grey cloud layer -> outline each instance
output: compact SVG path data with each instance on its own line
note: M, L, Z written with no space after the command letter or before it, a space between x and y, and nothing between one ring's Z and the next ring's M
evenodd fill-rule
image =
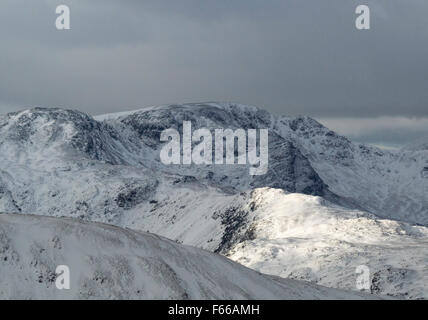
M64 0L60 2L70 6L72 31L57 31L54 26L56 1L49 0L41 1L3 0L0 4L0 111L5 112L31 106L58 106L74 108L93 114L125 110L148 105L212 100L235 101L262 106L275 113L291 115L304 114L320 117L428 116L428 2L424 0L366 0L372 11L372 29L367 32L357 31L354 26L355 17L354 10L361 1L327 0L249 0L113 1L78 1Z
M337 132L350 138L354 141L374 144L382 147L395 148L399 148L421 140L427 141L428 137L428 117L414 117L392 116L381 116L383 117L361 118L318 118L317 120L329 128L333 129Z

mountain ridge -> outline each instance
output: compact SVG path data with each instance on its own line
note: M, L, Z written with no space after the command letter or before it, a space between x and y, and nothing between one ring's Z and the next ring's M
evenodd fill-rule
M93 223L84 223L71 219L26 215L10 215L0 214L0 256L3 262L0 266L0 297L10 299L204 299L378 299L378 297L360 293L354 293L321 287L302 282L282 279L275 279L246 268L221 256L198 249L181 245L155 235L127 230L109 225ZM56 276L55 270L58 265L66 265L70 271L70 289L58 290L55 285Z

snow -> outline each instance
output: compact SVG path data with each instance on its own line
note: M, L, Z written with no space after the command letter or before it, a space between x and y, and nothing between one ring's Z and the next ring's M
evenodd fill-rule
M75 220L25 215L2 215L0 217L0 255L2 262L0 266L0 298L5 299L334 299L375 299L373 296L325 288L300 282L272 278L248 269L221 256L198 249L181 245L152 234L142 233L101 224L79 222ZM58 265L67 265L70 270L70 289L58 290L55 285L56 277L55 270Z
M138 112L146 110L150 110L150 106L149 108L145 108L120 112L105 114L98 115L94 116L94 119L98 121L104 121L113 120L117 120L117 119L132 115Z
M255 107L228 103L202 103L153 107L93 118L80 112L60 109L38 108L0 116L0 212L74 218L159 234L181 243L220 253L249 267L272 275L306 280L332 287L355 290L355 267L364 263L371 268L373 293L411 298L427 298L427 276L428 176L426 151L389 151L354 143L324 127L309 117L277 117ZM203 166L164 166L159 159L159 133L166 128L178 128L184 120L192 121L192 128L269 128L269 172L264 176L250 177L247 165Z
M253 239L240 242L226 254L231 259L261 272L287 278L302 279L331 287L351 289L355 289L356 268L360 265L367 265L371 272L371 292L388 294L411 299L428 297L428 228L408 224L395 221L376 218L369 214L356 210L350 211L327 202L321 198L299 194L286 194L281 190L256 190L253 195L256 207L252 221Z

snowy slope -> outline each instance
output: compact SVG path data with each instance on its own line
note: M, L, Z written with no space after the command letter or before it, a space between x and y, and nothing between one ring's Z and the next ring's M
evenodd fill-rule
M428 228L386 219L381 219L364 211L352 210L332 204L320 197L294 193L287 193L280 189L262 188L233 195L221 194L212 189L200 190L196 184L193 188L161 192L157 196L154 204L140 206L140 209L129 210L123 223L131 228L147 230L181 242L224 254L233 260L261 272L288 278L300 279L332 287L355 290L357 276L355 269L361 265L369 266L371 274L371 292L407 298L428 298Z
M255 272L218 255L194 248L180 245L152 234L140 233L102 224L84 223L75 220L23 215L0 215L0 299L7 299L338 299L372 299L376 297L326 288L289 280L275 279ZM67 265L70 270L70 290L58 290L55 285L55 270L58 265Z
M413 226L406 223L376 218L369 214L356 210L351 211L331 204L319 197L296 194L286 194L282 190L268 189L261 189L253 191L253 209L250 227L253 236L237 244L226 253L231 259L261 272L289 278L302 279L324 285L338 288L355 289L356 271L357 266L364 265L370 268L371 278L371 292L386 294L412 299L419 298L428 298L428 228Z
M301 151L309 160L314 169L319 175L322 181L329 186L329 190L341 198L350 200L360 208L382 217L426 225L428 225L428 176L426 172L428 161L428 154L424 152L402 151L388 151L361 144L356 144L343 137L339 136L308 117L302 117L294 120L279 120L287 126L279 126L283 136L289 134L294 135L296 143Z

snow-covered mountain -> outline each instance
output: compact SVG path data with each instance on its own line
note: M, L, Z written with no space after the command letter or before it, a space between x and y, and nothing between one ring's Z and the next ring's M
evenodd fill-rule
M159 150L159 135L162 130L171 127L179 130L183 120L191 121L194 128L206 127L211 129L220 128L269 128L269 169L267 175L250 178L246 167L233 166L229 168L184 166L179 167L175 166L162 167L162 171L177 173L194 177L199 181L207 181L211 184L216 183L222 188L231 187L238 191L246 190L257 187L274 187L288 191L320 196L351 208L359 208L373 213L379 216L428 225L428 180L425 174L428 158L426 152L403 152L385 151L374 147L353 143L346 138L338 135L309 117L276 117L263 110L254 107L232 104L205 103L201 104L177 105L148 108L126 114L102 116L98 118L121 131L123 125L137 133L144 142L153 149ZM150 159L145 159L145 163L150 163Z
M343 291L321 287L307 283L270 277L246 268L221 256L191 247L180 245L152 234L142 233L102 224L80 222L76 220L25 215L0 215L0 299L7 299L376 299L374 296ZM59 264L68 266L70 273L70 288L61 290L56 287L56 268Z
M371 281L370 292L386 294L409 299L428 297L428 228L391 220L377 218L370 214L357 210L349 210L332 204L322 198L300 194L289 194L277 189L257 189L252 192L252 209L250 223L247 230L251 230L251 237L237 243L225 253L232 259L258 271L287 278L303 279L327 286L351 289L355 288L356 266L367 266L371 273Z
M87 221L96 221L158 234L180 242L224 254L243 264L270 274L312 281L334 287L355 289L355 268L363 263L372 269L372 292L417 298L427 297L427 275L428 177L426 173L428 153L423 151L386 151L349 141L307 117L277 117L255 107L232 104L205 103L154 107L123 113L92 117L76 111L37 108L0 116L0 211L80 218ZM266 175L249 176L248 165L163 165L159 159L161 130L175 128L180 131L184 120L191 121L193 128L269 129L269 168Z
M286 191L321 196L333 202L352 208L359 208L383 217L428 225L428 180L424 174L428 159L425 152L392 152L353 143L329 130L308 117L291 118L274 116L263 110L247 106L227 104L195 104L191 105L176 105L145 109L117 116L102 116L97 119L108 119L100 122L80 112L57 109L33 109L6 115L0 118L0 148L5 191L15 192L13 184L21 184L19 193L28 183L49 186L50 193L63 194L60 185L52 186L53 181L73 178L75 170L88 175L92 170L95 182L100 179L103 186L109 177L114 179L129 175L128 184L116 187L124 189L116 202L123 207L133 206L133 201L142 201L141 196L157 188L153 185L167 175L180 175L185 181L195 180L207 186L214 186L226 192L238 192L260 187L280 188ZM198 166L177 165L165 166L159 160L160 143L159 138L161 130L168 128L176 128L180 130L183 120L191 121L194 129L202 127L215 128L269 128L269 169L266 175L252 177L248 173L248 165ZM14 211L35 212L49 199L42 199L48 192L36 196L34 186L27 189L25 195L7 195L8 201L1 201L2 206L17 206ZM85 204L74 204L74 212L84 214L90 211L94 204L92 200L87 209ZM41 172L55 173L59 178L36 173ZM81 193L82 184L79 180L77 193ZM13 176L28 170L19 178ZM129 191L134 196L124 199ZM57 197L53 203L62 203ZM38 179L44 179L43 183L34 181ZM116 186L109 185L108 192Z

